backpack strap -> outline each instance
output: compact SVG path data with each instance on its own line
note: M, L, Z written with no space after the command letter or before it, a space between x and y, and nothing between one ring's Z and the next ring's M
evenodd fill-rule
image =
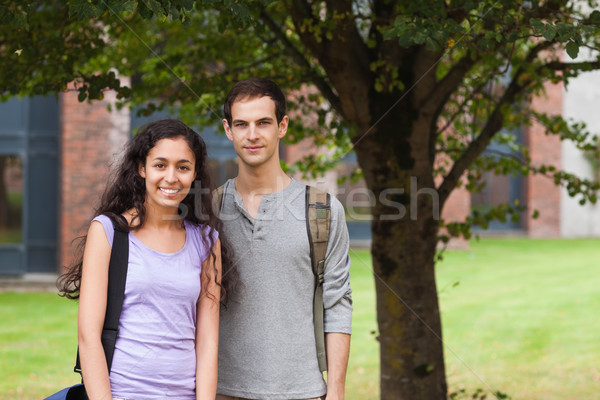
M329 194L316 188L306 185L306 219L312 267L315 278L315 290L313 304L314 326L317 351L317 355L320 371L327 371L327 366L324 332L324 312L323 295L324 265L329 236L331 215L330 196Z
M114 236L109 265L108 275L107 306L101 338L109 373L111 368L115 345L118 334L118 329L120 316L122 309L127 276L129 247L128 231L120 228L118 222L111 217L111 221L114 229ZM74 371L81 374L81 369L79 355L79 350L77 350L77 356ZM122 215L118 216L127 224L127 221Z
M223 197L225 188L225 183L214 190L212 194L212 203L213 211L217 217L219 216L221 208L222 208Z

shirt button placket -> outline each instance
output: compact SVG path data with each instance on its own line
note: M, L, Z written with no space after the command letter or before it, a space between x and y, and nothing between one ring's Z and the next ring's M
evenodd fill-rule
M268 199L264 199L264 203L260 206L256 221L255 220L256 225L255 232L255 239L259 239L260 240L264 239L262 226L264 223L266 219L268 209L269 201Z

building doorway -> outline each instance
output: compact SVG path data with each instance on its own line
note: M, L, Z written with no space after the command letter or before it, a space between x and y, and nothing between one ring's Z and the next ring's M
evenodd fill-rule
M0 275L21 275L31 272L57 272L58 192L58 159L59 115L58 100L54 97L38 97L22 99L14 98L0 105L0 182Z

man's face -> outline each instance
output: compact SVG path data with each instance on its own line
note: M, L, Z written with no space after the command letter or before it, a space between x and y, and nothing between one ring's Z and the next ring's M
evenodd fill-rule
M287 132L288 119L286 115L278 125L276 118L275 104L271 98L266 97L248 98L234 101L231 109L232 122L230 127L224 118L223 123L227 136L233 143L234 149L240 160L241 164L251 168L258 168L262 166L279 166L279 141Z

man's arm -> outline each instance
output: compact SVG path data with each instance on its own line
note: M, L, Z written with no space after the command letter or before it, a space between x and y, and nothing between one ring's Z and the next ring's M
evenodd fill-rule
M349 357L351 335L343 333L339 333L331 332L326 334L325 338L326 342L327 366L327 391L326 400L344 400L346 374Z
M349 357L352 311L352 302L349 278L350 259L348 255L349 249L349 240L343 207L336 198L332 196L332 216L325 267L323 288L324 300L324 324L327 361L327 400L344 399L344 390L347 367Z

